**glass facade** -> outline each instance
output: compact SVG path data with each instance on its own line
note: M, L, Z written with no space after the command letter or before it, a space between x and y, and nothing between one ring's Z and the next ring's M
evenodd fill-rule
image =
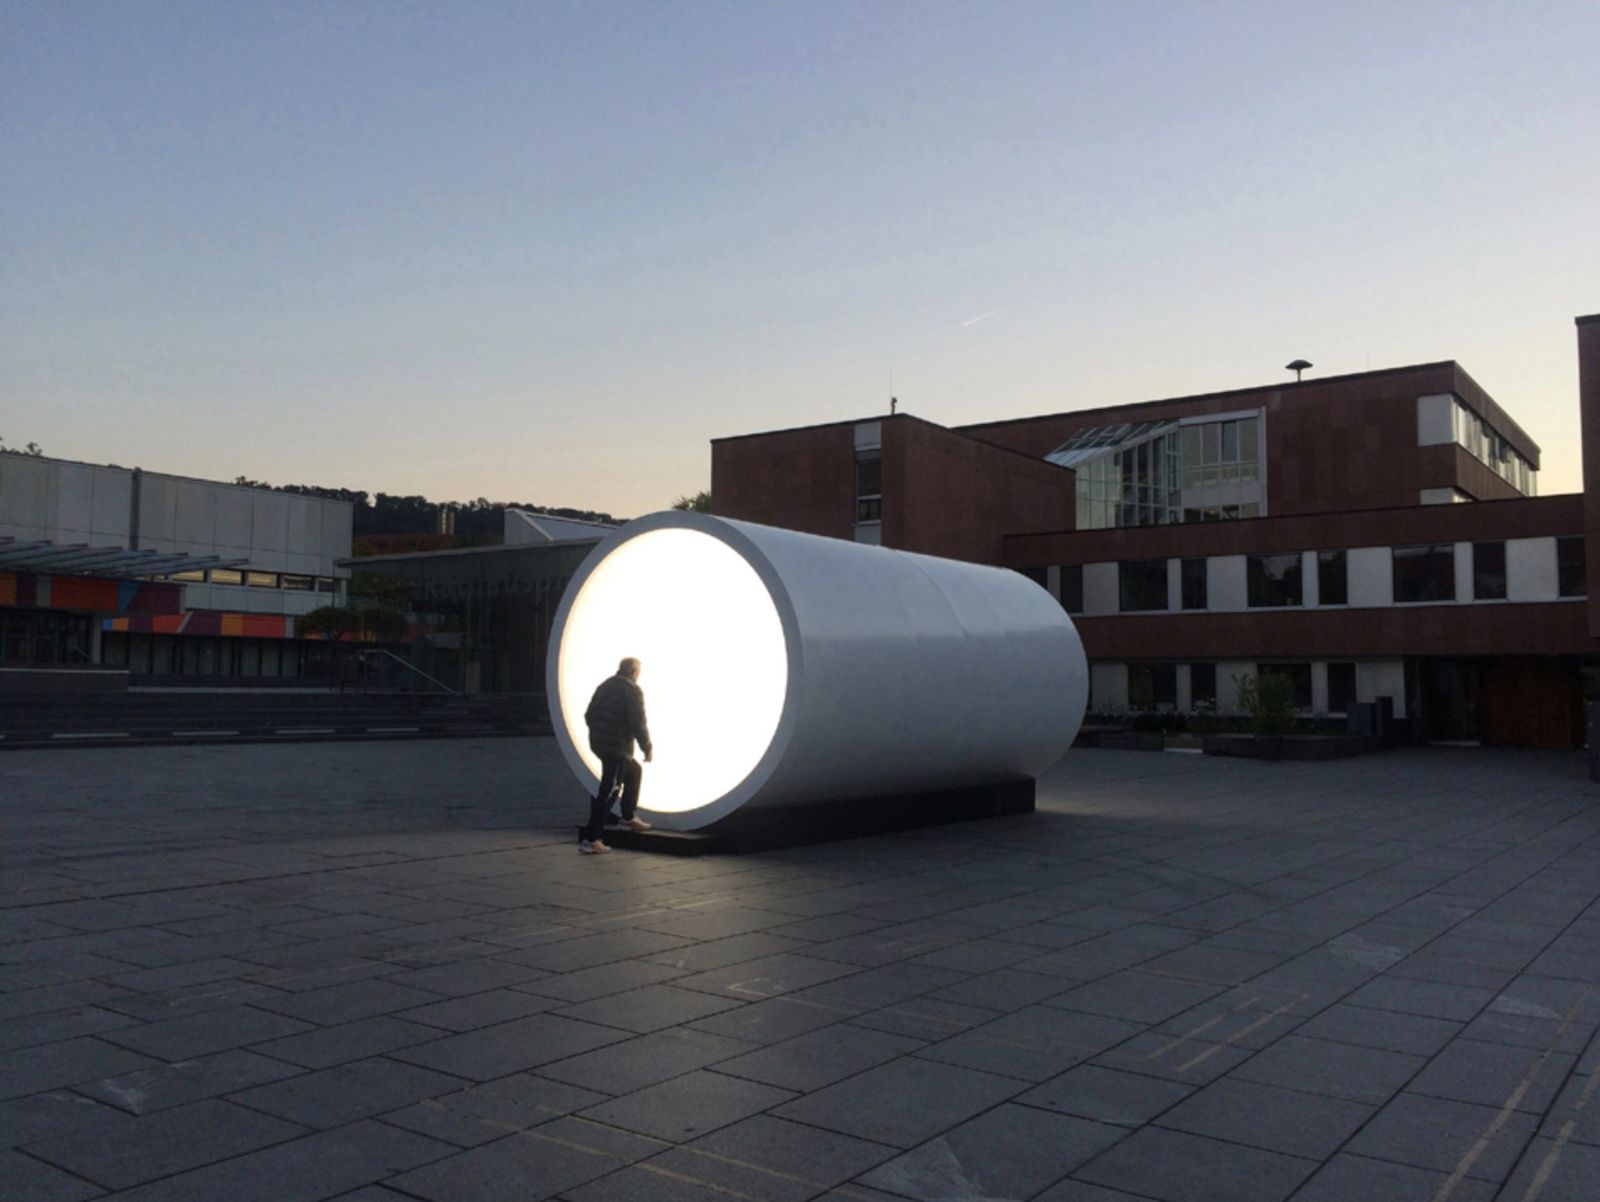
M1186 610L1204 610L1208 607L1207 562L1204 558L1190 558L1181 561L1181 575L1182 607Z
M1586 597L1585 551L1584 539L1580 537L1556 538L1558 581L1558 595L1562 597Z
M1060 601L1063 608L1068 614L1081 614L1083 610L1083 565L1065 565L1060 567Z
M1419 603L1455 600L1454 547L1451 543L1421 546L1393 548L1393 595L1395 603Z
M1119 607L1121 612L1168 610L1167 568L1165 559L1143 561L1127 561L1119 563Z
M1045 458L1075 471L1077 478L1077 528L1085 530L1257 517L1260 513L1263 443L1260 417L1247 416L1215 421L1122 423L1080 430Z
M1475 600L1504 600L1507 596L1506 545L1503 540L1473 543L1473 583Z
M1470 409L1457 398L1453 415L1453 431L1456 442L1519 491L1530 496L1537 495L1537 470L1510 445L1486 420Z
M1323 606L1346 605L1348 601L1348 558L1346 550L1326 550L1318 552L1318 604Z
M1303 605L1302 572L1301 554L1293 553L1247 556L1247 579L1248 603L1250 607L1290 607Z

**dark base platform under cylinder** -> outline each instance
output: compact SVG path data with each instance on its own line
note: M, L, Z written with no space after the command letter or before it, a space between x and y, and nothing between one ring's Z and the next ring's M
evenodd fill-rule
M679 855L738 854L892 833L954 822L1035 812L1035 781L1028 779L950 790L738 811L698 832L606 830L603 841L617 849Z

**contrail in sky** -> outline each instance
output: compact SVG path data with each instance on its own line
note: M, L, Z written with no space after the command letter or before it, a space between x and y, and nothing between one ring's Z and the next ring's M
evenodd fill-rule
M970 327L998 314L1004 311L1004 307L1001 307L973 318L962 323L962 328Z

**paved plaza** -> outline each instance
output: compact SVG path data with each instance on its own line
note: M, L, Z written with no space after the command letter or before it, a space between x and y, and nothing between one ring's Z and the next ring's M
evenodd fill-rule
M0 752L4 927L0 972L0 1197L24 1200L459 1202L652 1202L976 1200L1223 1202L1594 1202L1600 1195L1600 794L1577 754L1418 749L1318 765L1101 751L1074 751L1041 782L1039 814L759 855L679 859L636 853L580 858L572 840L583 802L550 739Z

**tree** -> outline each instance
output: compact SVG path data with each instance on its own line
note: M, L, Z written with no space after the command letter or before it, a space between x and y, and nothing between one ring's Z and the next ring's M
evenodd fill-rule
M5 453L32 456L43 456L43 451L39 445L31 441L21 448L9 447L4 444L3 436L0 436L0 453Z
M710 513L712 500L710 491L703 490L691 495L682 495L672 502L670 507L675 510Z
M1268 671L1235 679L1239 693L1240 705L1251 715L1251 724L1256 734L1263 735L1282 735L1293 729L1295 721L1294 688L1292 679L1284 673Z

